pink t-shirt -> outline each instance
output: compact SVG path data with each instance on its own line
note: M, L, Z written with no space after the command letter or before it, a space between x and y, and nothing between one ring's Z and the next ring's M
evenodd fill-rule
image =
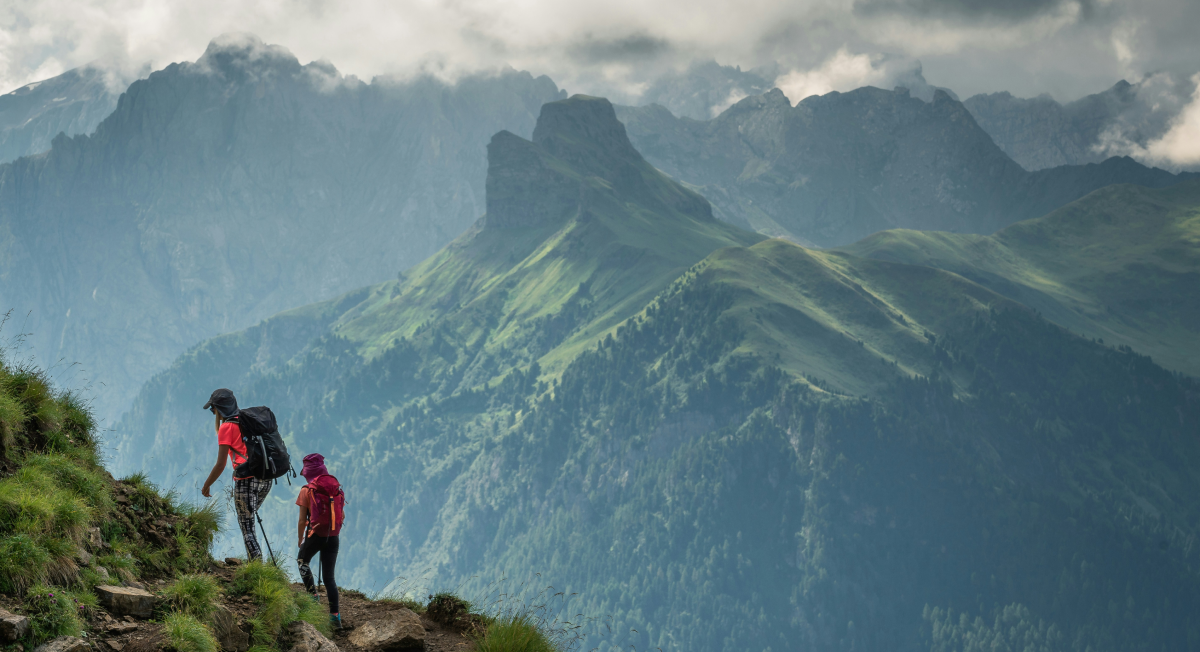
M230 448L228 453L231 462L235 465L243 463L246 459L246 447L241 435L239 425L235 422L223 422L218 429L218 443L221 445L228 445ZM235 476L234 480L244 479Z

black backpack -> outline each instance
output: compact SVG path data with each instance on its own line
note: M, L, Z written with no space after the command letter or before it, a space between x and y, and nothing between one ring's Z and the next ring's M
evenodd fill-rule
M239 410L237 420L246 449L246 458L243 463L234 466L234 477L253 477L264 480L273 480L291 473L293 477L297 476L290 462L290 458L283 440L278 431L275 415L268 407L260 406Z

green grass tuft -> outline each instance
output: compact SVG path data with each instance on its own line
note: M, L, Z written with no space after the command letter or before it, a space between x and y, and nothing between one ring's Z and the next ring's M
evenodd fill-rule
M560 652L538 625L536 620L528 614L514 614L496 619L489 624L485 635L478 639L475 652Z
M39 584L30 588L25 597L25 607L30 617L33 641L37 644L61 636L81 636L84 626L81 614L88 606L79 604L77 596L64 589Z
M172 648L178 652L218 652L220 647L213 634L201 621L191 614L179 612L173 612L163 620L164 628Z
M250 621L253 627L252 641L257 645L273 646L285 626L297 620L304 620L315 626L327 636L331 634L330 626L319 605L304 592L293 589L285 572L276 566L260 561L252 561L239 568L235 574L231 589L237 594L250 596L258 607L258 611Z
M177 612L188 614L203 622L208 622L215 609L221 593L221 589L214 576L201 574L191 574L181 576L164 590L163 595Z

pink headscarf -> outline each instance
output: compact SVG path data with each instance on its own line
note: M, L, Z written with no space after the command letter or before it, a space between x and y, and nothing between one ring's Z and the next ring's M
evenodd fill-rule
M328 475L323 456L316 453L307 455L303 459L303 467L300 473L306 480L310 482L316 477L323 475Z

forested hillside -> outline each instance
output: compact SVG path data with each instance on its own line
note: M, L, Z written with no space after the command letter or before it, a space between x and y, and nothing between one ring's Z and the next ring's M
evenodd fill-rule
M1200 385L1135 353L1080 337L1043 319L1034 310L952 272L769 241L717 221L705 201L655 170L634 150L606 100L578 97L544 106L531 142L502 132L489 145L487 213L467 234L401 278L290 312L196 346L148 384L116 431L120 463L148 469L182 487L201 480L212 452L211 417L197 407L214 387L232 387L243 404L269 404L279 415L294 455L321 451L352 496L340 565L349 583L368 586L399 575L469 589L511 574L536 572L559 589L582 592L585 613L603 615L640 650L912 650L987 649L1176 650L1200 645L1200 630L1189 617L1200 604L1196 527L1200 509ZM269 528L292 527L288 502L276 497L267 507Z
M551 80L513 71L464 78L452 85L430 78L360 80L342 75L325 61L303 65L287 50L246 35L228 35L214 40L198 61L173 64L133 84L92 136L58 137L51 152L0 167L0 306L17 314L36 356L48 366L62 360L79 363L94 383L99 418L111 421L125 409L142 383L197 341L254 324L269 315L387 279L428 257L467 228L484 211L485 145L500 128L528 135L541 104L562 97Z
M1181 177L1125 159L1111 159L1103 163L1026 172L992 141L964 105L939 89L929 103L913 96L903 87L891 92L869 86L849 92L807 97L793 106L779 89L744 98L716 117L705 121L676 117L661 106L621 107L619 116L629 129L631 140L651 163L705 195L723 218L765 234L823 247L845 245L883 229L900 228L986 234L1025 218L1039 217L1102 186L1124 182L1160 188L1177 182Z

